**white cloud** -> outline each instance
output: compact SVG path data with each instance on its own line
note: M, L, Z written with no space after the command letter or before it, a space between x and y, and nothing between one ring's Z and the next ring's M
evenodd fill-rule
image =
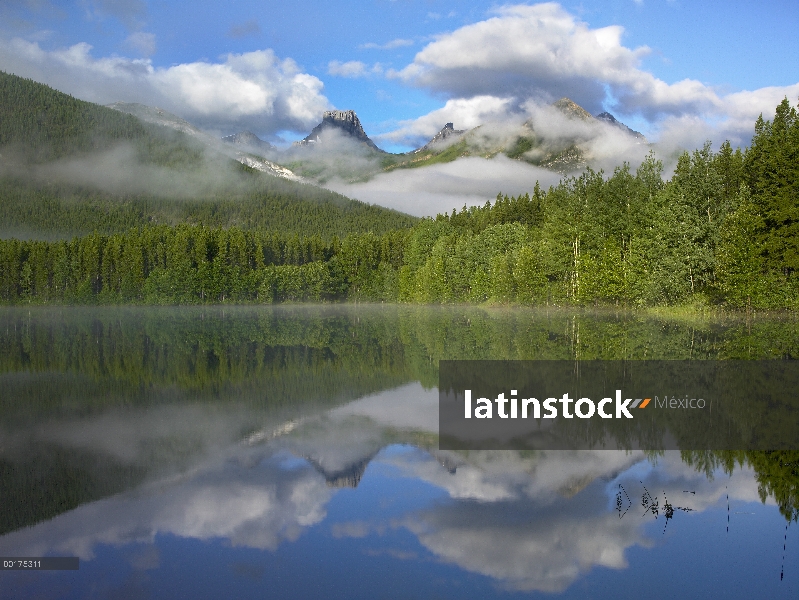
M399 71L389 70L387 76L449 97L445 107L414 120L401 123L397 130L381 136L387 139L417 142L438 130L444 122L458 120L457 106L469 115L489 98L502 101L509 116L519 114L528 104L543 105L566 95L595 115L610 103L616 116L643 117L654 125L645 132L651 140L661 140L669 149L678 140L691 150L709 138L718 144L725 139L744 144L748 143L757 114L772 115L775 106L786 94L793 102L799 94L799 84L726 94L691 78L669 84L641 68L641 59L651 52L648 47L629 48L622 44L623 28L619 26L592 28L556 3L533 5L512 5L499 7L490 18L440 35L417 54L412 63Z
M102 104L118 101L137 102L158 106L205 127L219 129L244 128L267 134L282 130L305 130L317 122L321 113L331 105L322 93L323 83L317 78L301 71L292 59L279 59L270 49L238 54L228 54L216 62L196 62L179 64L167 68L155 67L149 60L120 57L93 58L90 44L80 43L64 49L45 51L38 44L16 38L10 41L0 40L0 69L40 81L80 98Z
M154 34L140 31L131 34L126 39L124 43L125 47L129 48L146 57L152 56L156 51L156 38Z
M460 210L463 206L484 205L487 200L493 200L500 191L505 194L514 195L532 192L537 180L545 187L559 182L561 175L501 156L489 160L475 157L463 158L450 163L429 166L423 169L398 170L378 175L364 183L330 182L327 187L355 199L399 210L417 216L434 216L438 213L449 212L454 208Z
M550 101L566 95L593 113L599 112L609 90L618 103L617 108L621 114L641 113L652 119L661 115L714 114L723 111L729 97L721 97L715 90L696 80L688 79L668 84L640 68L641 59L650 52L649 47L627 48L621 41L624 30L619 26L592 28L555 3L505 6L496 10L493 17L439 36L418 53L410 65L389 75L411 84L456 97L470 97L479 95L514 96L521 99L534 98Z
M372 43L372 42L359 45L359 49L370 49L387 50L414 45L413 40L407 39L402 39L398 38L381 45L382 44Z
M457 96L469 96L481 94L529 96L542 95L556 98L567 94L582 104L598 105L605 96L600 81L628 82L632 74L642 73L637 69L638 61L650 51L645 47L632 50L621 45L620 40L623 29L619 26L591 29L554 3L531 6L524 5L499 7L496 16L440 36L417 54L413 62L396 75L404 81Z
M383 70L381 63L376 63L371 67L360 61L354 61L342 62L334 60L328 63L328 75L337 76L348 78L356 78L365 77L371 74L381 74Z
M490 121L505 121L518 118L520 112L515 106L515 102L513 98L482 95L469 98L458 98L448 100L444 106L416 119L400 121L396 130L376 137L376 139L385 139L400 143L406 143L410 145L421 145L438 132L448 122L453 122L455 129L470 129Z

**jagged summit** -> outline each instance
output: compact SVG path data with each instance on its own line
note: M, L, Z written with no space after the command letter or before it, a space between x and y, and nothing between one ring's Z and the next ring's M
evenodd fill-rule
M613 115L607 112L603 112L597 115L596 114L596 119L600 120L619 128L638 139L643 143L647 143L647 140L644 135L637 131L631 129L631 128L617 120Z
M265 150L274 150L274 146L266 141L262 140L256 135L249 131L245 131L226 136L222 138L222 141L231 144Z
M587 111L567 97L563 97L552 105L568 116L573 118L577 118L584 121L592 121L595 119L609 124L620 129L644 143L648 143L645 137L639 132L633 130L623 123L617 120L613 115L608 112L602 112L594 117Z
M452 122L446 124L429 142L413 152L415 153L430 149L433 146L451 137L457 137L465 133L466 130L455 130Z
M354 110L333 110L324 112L322 122L315 127L306 138L294 144L298 146L305 146L320 143L322 140L322 133L327 130L337 129L352 138L365 144L374 150L382 152L372 141L365 132Z
M569 117L577 118L586 121L592 120L594 117L587 111L567 97L564 97L552 104L553 107L557 108Z

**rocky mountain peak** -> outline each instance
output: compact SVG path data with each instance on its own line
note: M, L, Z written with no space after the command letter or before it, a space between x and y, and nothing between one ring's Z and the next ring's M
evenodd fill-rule
M322 142L321 135L325 130L336 129L352 138L365 144L375 150L381 151L366 134L354 110L332 110L323 112L322 122L315 127L306 138L294 144L301 146L305 146Z
M608 112L603 112L596 115L596 119L602 120L615 125L620 123L613 115Z
M261 139L256 135L249 131L244 131L238 133L226 136L222 138L224 142L240 146L244 146L264 150L273 150L274 148L271 144Z
M426 144L422 147L414 151L415 152L426 150L440 142L452 137L457 137L463 134L467 130L455 130L453 123L450 122L445 124L443 128Z
M596 114L596 119L602 121L618 128L635 137L644 143L648 143L644 135L637 131L633 130L623 123L617 120L613 115L608 112L603 112L597 115Z
M552 106L558 109L566 115L566 116L586 121L592 120L593 116L587 111L567 97L564 97L552 104Z

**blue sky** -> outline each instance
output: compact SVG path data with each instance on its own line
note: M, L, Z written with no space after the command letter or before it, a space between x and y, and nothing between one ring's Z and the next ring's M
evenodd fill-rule
M224 2L144 0L4 0L0 12L0 69L42 81L78 97L102 103L124 100L157 105L222 135L248 128L272 142L305 136L326 108L355 109L369 135L387 150L408 150L428 138L449 120L458 128L524 114L532 103L546 103L567 95L595 114L606 109L652 139L693 147L704 139L747 143L757 113L773 114L773 108L786 94L795 105L799 92L799 7L795 0L768 2L632 0L566 2L545 4L439 0L370 0L331 2L296 0L292 3L244 0Z

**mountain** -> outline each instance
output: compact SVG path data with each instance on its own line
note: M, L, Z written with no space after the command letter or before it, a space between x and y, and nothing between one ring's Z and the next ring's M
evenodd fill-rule
M39 83L0 71L0 146L8 162L10 156L25 162L44 162L70 155L104 149L124 141L133 142L145 139L151 135L139 120L98 105L80 100Z
M255 140L272 148L271 144L264 142L248 131L228 137L243 140L239 142L225 143L231 141L226 138L219 139L201 130L178 116L157 107L152 107L137 103L117 102L106 106L115 110L135 116L140 120L185 134L206 148L225 157L235 160L246 166L273 176L279 177L299 182L304 180L292 171L267 159L260 155L258 151L265 151L265 148L254 148L249 144L245 145L245 141Z
M369 148L378 152L382 152L366 134L354 110L341 111L337 110L332 111L324 111L321 123L314 127L310 134L300 141L295 143L296 146L306 146L324 143L324 133L332 131L343 133L346 138L352 139L365 145Z
M392 155L392 160L383 165L384 171L400 168L418 168L440 163L450 162L463 157L476 156L490 159L500 154L563 174L567 174L584 169L592 160L590 142L602 134L602 126L611 125L630 135L632 143L648 143L642 134L631 129L606 112L595 117L569 98L564 97L549 105L569 120L579 123L578 127L568 126L561 135L550 126L547 133L537 131L534 121L530 119L519 126L488 125L476 127L466 131L455 130L450 122L429 142L415 151L400 156ZM552 112L547 116L538 118L554 119ZM445 140L450 140L450 144L441 144Z
M616 127L638 139L643 143L648 143L648 142L645 136L639 132L632 129L623 123L619 122L613 115L607 112L603 112L595 116L597 120L603 121Z
M448 139L459 137L467 131L465 130L455 130L452 122L446 124L429 142L422 147L412 152L417 153L431 149L435 146Z
M233 145L242 147L257 151L268 152L276 151L276 148L271 144L262 140L252 132L248 131L244 131L235 134L223 137L222 141Z
M591 121L594 117L587 111L567 97L563 97L551 105L556 108L569 117L579 119L583 121Z
M139 104L117 103L108 107L82 101L37 82L0 72L0 238L65 239L76 235L121 233L151 225L187 224L278 231L285 235L343 237L350 233L383 232L411 227L418 219L398 212L360 202L319 187L290 180L298 178L289 170L254 154L243 152L166 111Z

